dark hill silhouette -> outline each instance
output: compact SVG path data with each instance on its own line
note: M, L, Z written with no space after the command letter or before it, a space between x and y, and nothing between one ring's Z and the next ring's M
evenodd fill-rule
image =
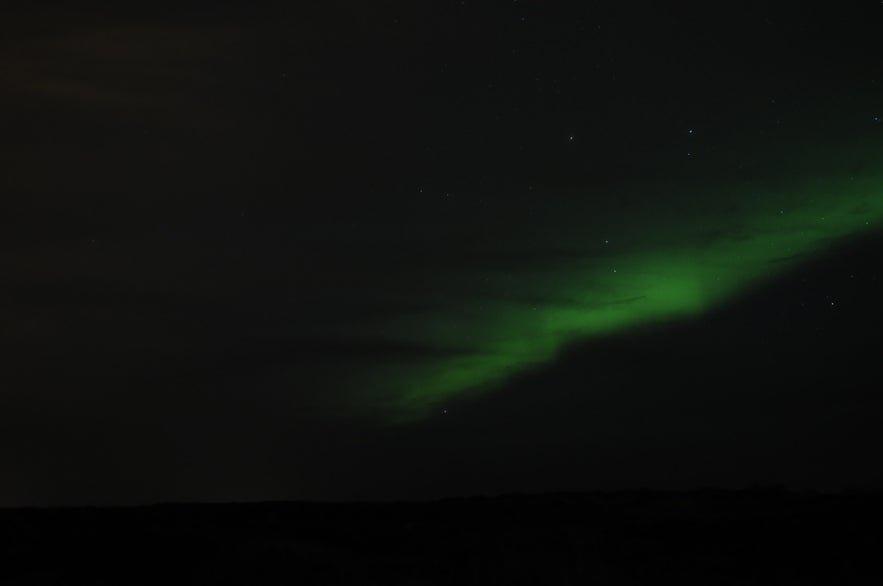
M521 495L420 502L329 504L294 502L239 504L168 504L128 508L0 509L0 581L4 584L150 584L176 582L197 584L642 584L661 582L684 584L870 584L883 573L878 559L882 543L883 495L798 493L763 488L743 491L645 492Z

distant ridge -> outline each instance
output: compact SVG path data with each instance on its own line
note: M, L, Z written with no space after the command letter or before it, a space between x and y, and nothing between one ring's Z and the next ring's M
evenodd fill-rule
M760 486L745 490L574 492L465 497L426 502L349 502L162 503L142 506L0 509L0 582L6 584L153 584L171 577L198 584L274 584L294 581L307 584L390 584L585 583L597 580L607 583L634 584L660 579L699 584L713 578L717 583L760 584L770 583L853 584L883 574L879 561L883 537L877 529L883 524L883 493L791 492L777 486Z

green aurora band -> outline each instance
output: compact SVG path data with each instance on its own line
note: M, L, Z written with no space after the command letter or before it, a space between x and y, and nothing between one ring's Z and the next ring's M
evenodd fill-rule
M873 149L862 149L860 159L838 150L826 157L808 156L797 147L788 155L789 169L776 161L728 176L719 168L702 179L682 174L676 178L613 188L604 201L627 201L626 206L573 200L536 219L501 245L499 250L528 246L534 254L521 263L494 263L493 244L475 247L474 258L456 268L437 268L423 273L424 291L442 287L448 294L431 306L347 325L340 335L367 343L388 343L418 351L352 364L340 385L353 391L346 402L349 415L372 416L386 422L407 422L435 414L455 400L497 388L514 374L551 363L570 343L645 324L702 314L847 238L878 228L883 218L883 181ZM665 197L640 197L646 192L664 193ZM794 168L811 160L807 168Z

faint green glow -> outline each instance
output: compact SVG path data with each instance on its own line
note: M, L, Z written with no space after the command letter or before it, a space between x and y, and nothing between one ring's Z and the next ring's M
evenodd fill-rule
M776 180L732 182L723 188L705 180L699 184L680 181L630 186L639 203L619 209L610 205L600 213L594 200L572 202L538 221L530 246L551 251L545 261L504 268L480 262L487 249L475 250L477 261L461 268L450 268L426 278L453 293L430 309L385 317L377 323L353 325L345 335L390 341L432 351L354 364L341 386L351 390L342 404L349 413L378 416L390 421L407 421L440 411L448 400L493 389L514 374L552 361L571 342L651 322L698 315L845 238L878 227L883 219L883 175L866 171L859 178L835 164L824 177L806 170L790 181L780 174ZM499 247L518 250L517 237ZM562 255L553 252L564 247L577 253ZM655 191L659 193L641 199L640 191Z

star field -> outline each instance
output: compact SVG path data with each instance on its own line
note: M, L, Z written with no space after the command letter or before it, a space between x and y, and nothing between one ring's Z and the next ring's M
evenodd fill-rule
M595 488L735 486L772 482L808 488L883 485L871 462L881 444L878 368L883 205L883 72L880 64L883 3L855 1L825 7L792 2L721 5L600 2L346 2L256 4L186 0L172 9L137 4L0 8L0 150L3 154L0 313L0 456L6 467L0 505L201 500L409 498Z

